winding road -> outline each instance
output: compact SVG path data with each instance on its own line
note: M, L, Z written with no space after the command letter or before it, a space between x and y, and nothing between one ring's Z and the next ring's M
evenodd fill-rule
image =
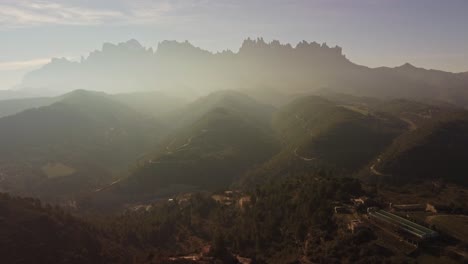
M385 176L385 174L384 174L379 171L375 169L376 163L375 163L371 165L370 168L371 172L376 175L381 176ZM381 159L379 157L377 160L377 163L380 163Z
M297 147L294 151L294 155L299 158L305 161L312 161L316 159L317 158L310 158L302 156L297 153L298 148Z

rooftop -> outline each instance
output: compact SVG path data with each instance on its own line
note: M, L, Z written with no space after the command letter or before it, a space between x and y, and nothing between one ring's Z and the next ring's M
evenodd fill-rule
M373 211L369 211L369 216L377 219L392 225L397 226L404 231L414 235L419 238L424 239L430 238L438 236L438 233L430 229L423 226L410 221L406 219L391 213L387 212L383 210L377 210Z

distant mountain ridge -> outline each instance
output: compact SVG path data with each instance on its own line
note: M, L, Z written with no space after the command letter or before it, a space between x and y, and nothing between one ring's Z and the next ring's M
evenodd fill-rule
M65 59L54 59L42 68L26 75L19 88L22 92L58 94L77 89L99 90L112 93L145 90L157 90L192 99L220 89L234 89L247 91L253 95L259 88L270 94L274 92L279 99L294 93L309 93L322 90L366 96L439 101L453 103L464 107L468 106L468 73L454 73L418 68L408 64L393 68L384 67L370 68L355 64L347 59L340 46L330 47L326 44L302 41L295 46L283 44L276 40L269 43L260 38L255 40L249 39L244 41L238 52L227 51L213 53L194 46L188 42L164 41L160 43L155 51L151 48L145 48L136 40L118 44L105 43L101 50L95 51L79 62L72 62Z
M101 94L101 97L107 97L107 98L123 104L144 115L157 117L172 111L176 109L185 103L185 101L179 98L168 96L163 93L156 91L148 91L144 92L140 92L111 94ZM56 102L58 102L75 93L83 92L83 90L76 90L62 95L50 97L24 98L0 100L0 118L16 114L26 110L50 105Z

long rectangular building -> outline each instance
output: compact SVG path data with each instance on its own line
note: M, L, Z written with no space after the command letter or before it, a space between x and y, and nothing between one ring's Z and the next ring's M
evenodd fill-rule
M375 209L376 210L368 210L368 214L371 219L384 223L397 228L402 231L412 235L422 240L433 238L438 236L437 232L421 225L415 223L397 215L387 212L387 211Z

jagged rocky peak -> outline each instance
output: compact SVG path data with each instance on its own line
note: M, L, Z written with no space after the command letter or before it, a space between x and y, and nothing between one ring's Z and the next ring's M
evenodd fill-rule
M109 52L121 50L136 51L146 51L146 48L141 45L137 40L133 39L131 39L131 40L117 44L108 43L104 43L102 48L102 52Z
M277 40L273 40L273 41L269 43L265 42L263 38L251 39L249 38L245 40L244 41L239 51L240 53L258 50L276 49L280 49L291 50L293 49L291 45L289 44L282 44Z
M97 50L90 53L88 57L81 60L81 63L91 63L96 61L100 61L115 60L125 58L137 58L148 57L153 54L153 49L147 49L140 44L137 40L131 38L131 40L124 42L116 44L110 43L104 43L101 50Z
M267 47L268 45L264 40L263 38L252 39L248 38L249 39L244 40L243 45L242 43L241 49L256 48L260 48Z
M269 43L265 42L264 38L259 38L255 39L247 38L243 43L239 51L241 53L251 53L255 51L264 50L271 50L294 51L315 53L334 54L339 56L343 56L342 52L342 48L338 46L333 47L329 47L326 43L320 44L316 42L310 42L304 41L299 42L294 48L290 43L284 44L280 43L278 40L274 40Z
M303 40L296 45L296 49L300 50L304 50L312 48L315 49L320 49L321 47L322 46L318 43L314 41L315 42L310 42L310 43L304 40Z
M126 42L122 43L119 44L119 46L128 48L129 49L138 50L145 49L137 40L133 39L131 39Z
M342 49L340 46L331 47L326 43L318 44L320 43L314 42L310 42L310 43L305 40L297 44L296 49L296 50L307 51L321 51L325 53L330 53L338 55L343 56Z
M211 53L198 47L196 47L189 42L187 40L183 42L179 42L174 40L168 41L170 40L166 40L161 42L160 42L156 51L156 55L162 56L173 55L210 55Z
M68 66L72 67L72 66L77 64L77 62L71 61L64 57L60 58L52 58L50 62L42 67L42 69L63 69L68 67Z

